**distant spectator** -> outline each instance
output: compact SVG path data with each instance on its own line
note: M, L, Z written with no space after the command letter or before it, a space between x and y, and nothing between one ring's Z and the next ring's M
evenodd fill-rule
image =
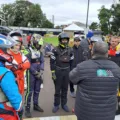
M52 44L47 44L45 47L45 56L50 56L52 53L52 51L54 47Z

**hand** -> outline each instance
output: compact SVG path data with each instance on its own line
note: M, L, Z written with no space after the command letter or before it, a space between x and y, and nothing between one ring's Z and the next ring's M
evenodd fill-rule
M118 91L117 96L120 97L120 89L118 89Z
M41 74L42 76L41 72L39 72L34 76L38 79L41 79Z
M55 71L52 71L52 80L55 81L56 79Z
M35 77L38 73L38 71L35 71L33 74Z
M22 64L16 65L17 64L12 64L11 70L14 71L19 70L23 68Z
M23 64L19 64L18 67L18 69L22 69L23 68Z
M18 70L18 65L14 64L13 63L11 68L10 68L12 72L13 70L13 72L17 70Z

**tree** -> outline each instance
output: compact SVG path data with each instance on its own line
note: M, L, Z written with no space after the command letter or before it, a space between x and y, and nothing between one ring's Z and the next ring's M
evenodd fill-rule
M100 21L100 26L102 31L106 34L108 34L111 30L111 25L110 20L112 13L111 15L111 10L105 8L105 6L102 6L100 10L99 11L98 17Z
M118 5L112 5L111 9L112 13L112 17L113 19L111 23L112 25L112 31L116 33L117 35L120 31L120 4L116 4Z
M8 22L10 26L18 26L29 27L27 26L32 27L46 27L53 28L53 24L45 17L47 16L44 16L43 11L42 13L41 6L38 4L34 4L28 1L24 0L17 0L12 4L6 4L2 5L1 12L2 13L4 13L6 17L6 19Z
M26 10L25 17L25 21L27 22L27 26L28 26L28 22L29 23L31 27L41 27L42 22L43 18L43 15L40 5L36 4L35 5L31 5L27 11Z
M98 29L98 23L94 22L93 21L89 27L91 30L95 30Z
M61 26L58 25L54 28L58 29L61 29Z
M54 28L54 24L52 23L47 19L45 14L44 13L42 22L41 27L44 28Z
M5 19L6 23L9 24L13 25L13 18L14 20L13 15L13 10L11 8L14 6L11 4L3 4L2 6L2 10L0 12L1 17L4 19Z

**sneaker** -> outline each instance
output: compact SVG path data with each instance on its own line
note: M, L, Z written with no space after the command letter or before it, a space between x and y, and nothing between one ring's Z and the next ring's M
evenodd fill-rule
M39 112L44 112L44 111L39 105L35 104L34 106L34 110L38 111Z
M25 116L28 118L31 118L32 116L30 110L30 108L26 108L25 112Z
M59 110L59 106L54 106L52 110L53 113L55 113Z
M63 108L62 109L66 112L70 112L68 107L69 106L65 105L61 107Z
M70 92L70 96L74 98L76 98L76 96L75 92Z

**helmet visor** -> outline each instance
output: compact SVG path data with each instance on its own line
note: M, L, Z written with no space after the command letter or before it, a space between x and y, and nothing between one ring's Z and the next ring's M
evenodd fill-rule
M16 44L16 43L11 37L7 37L0 34L0 48L10 48Z

